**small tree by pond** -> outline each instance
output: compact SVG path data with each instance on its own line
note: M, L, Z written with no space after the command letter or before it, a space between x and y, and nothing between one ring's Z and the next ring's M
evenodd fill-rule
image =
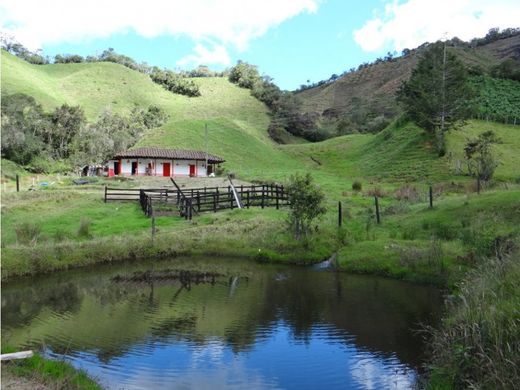
M314 183L311 175L308 173L304 175L297 174L293 175L289 178L289 182L287 186L287 191L291 210L289 215L288 222L290 228L294 234L295 239L300 239L302 235L307 235L310 231L311 225L314 220L325 213L326 209L323 204L325 196L321 189Z

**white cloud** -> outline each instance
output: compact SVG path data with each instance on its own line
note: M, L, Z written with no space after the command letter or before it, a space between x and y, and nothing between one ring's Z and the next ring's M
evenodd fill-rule
M0 21L3 31L15 36L17 40L32 49L40 48L44 44L55 44L65 42L77 43L87 39L99 38L133 30L139 35L150 38L162 35L187 36L198 42L208 41L216 42L211 51L199 44L195 48L195 54L187 60L196 62L198 58L211 59L218 61L227 61L228 57L222 45L233 46L239 50L245 50L251 40L264 34L269 29L303 12L315 13L321 0L150 0L0 0Z
M194 50L194 54L187 55L175 63L180 66L191 65L196 66L204 64L215 64L230 65L231 61L227 49L222 45L213 45L211 49L209 49L204 45L199 43L195 46Z
M499 27L499 28L518 27L520 16L520 3L516 0L409 0L403 3L394 2L387 2L381 15L375 14L373 18L365 22L364 26L354 32L354 39L364 51L371 52L385 48L389 46L394 50L400 51L405 48L414 48L425 42L432 42L442 39L446 34L448 38L456 37L466 40L476 37L484 36L490 28Z

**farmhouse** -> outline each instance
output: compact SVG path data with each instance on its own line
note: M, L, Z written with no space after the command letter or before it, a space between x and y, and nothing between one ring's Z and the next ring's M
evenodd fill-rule
M152 148L137 148L119 153L107 162L107 166L108 176L121 175L128 176L132 175L155 176L163 176L167 177L176 176L205 177L210 175L215 172L216 165L225 162L222 158L202 151Z

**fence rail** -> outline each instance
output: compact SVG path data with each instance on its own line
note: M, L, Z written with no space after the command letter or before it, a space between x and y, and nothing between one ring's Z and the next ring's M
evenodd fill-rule
M175 189L126 189L105 187L104 201L138 201L144 213L149 217L162 212L175 214L188 219L192 219L193 215L203 212L215 212L223 210L238 208L237 201L231 186L226 187L207 187L183 189L179 188ZM243 208L258 207L274 207L279 208L289 204L289 198L283 186L279 185L243 185L234 187L241 200Z

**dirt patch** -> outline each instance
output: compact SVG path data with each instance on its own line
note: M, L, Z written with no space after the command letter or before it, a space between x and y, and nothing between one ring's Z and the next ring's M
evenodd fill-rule
M2 368L1 377L1 389L4 390L50 390L50 387L37 381L33 379L29 379L24 377L19 377L13 374L4 368Z

